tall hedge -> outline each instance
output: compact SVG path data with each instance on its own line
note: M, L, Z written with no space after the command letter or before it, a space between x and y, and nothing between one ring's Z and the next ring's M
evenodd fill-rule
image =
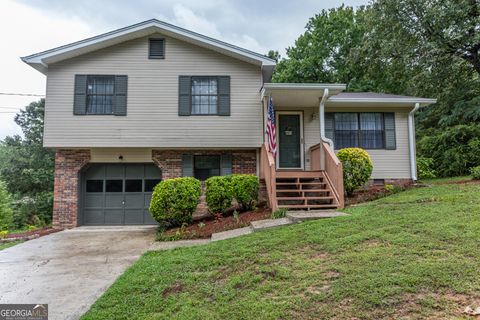
M259 180L256 175L241 174L237 175L233 175L231 181L232 185L233 195L241 207L242 210L252 210L258 200L259 186Z
M201 185L199 180L191 177L183 177L179 178L169 179L162 181L155 187L150 204L150 213L157 222L161 223L167 221L179 225L186 223L190 223L198 202L201 192Z
M368 153L364 150L360 148L345 148L338 151L337 156L342 163L343 167L343 172L344 184L345 192L350 195L359 187L363 185L367 182L371 175L373 169L373 165L370 157Z

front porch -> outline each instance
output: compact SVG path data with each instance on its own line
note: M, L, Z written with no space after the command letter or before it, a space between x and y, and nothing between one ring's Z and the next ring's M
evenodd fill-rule
M266 129L268 106L268 100L272 97L275 110L275 122L277 142L277 153L275 158L269 151L267 142L262 147L260 158L260 176L265 181L269 204L273 211L279 208L308 210L317 209L330 209L343 208L344 204L343 177L342 165L334 153L331 140L325 137L324 115L325 111L325 102L329 95L337 93L345 89L344 85L302 84L265 84L262 93L262 102ZM264 141L268 141L266 135Z

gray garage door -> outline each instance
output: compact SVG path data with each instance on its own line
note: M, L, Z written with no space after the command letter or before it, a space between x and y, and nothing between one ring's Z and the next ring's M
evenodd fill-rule
M93 164L83 173L82 180L82 197L81 214L79 218L79 224L86 225L127 225L156 224L148 210L153 188L157 183L161 181L161 172L159 168L152 164Z

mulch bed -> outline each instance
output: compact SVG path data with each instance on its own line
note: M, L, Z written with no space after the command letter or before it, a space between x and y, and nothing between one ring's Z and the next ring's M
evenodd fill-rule
M354 191L353 195L345 197L345 206L360 204L361 203L375 200L392 194L393 192L386 189L385 185L375 185ZM413 184L405 184L407 185L400 186L400 190L406 190L417 186Z
M224 231L248 226L250 222L265 219L269 219L271 215L271 210L268 208L257 208L257 210L240 213L236 219L234 216L221 217L217 216L218 217L211 216L207 218L197 221L193 224L183 229L177 228L169 229L163 233L163 237L167 237L174 236L178 231L183 233L182 239L205 238L209 238L212 234ZM203 227L198 226L203 224Z
M24 232L8 234L4 239L0 239L1 242L5 242L21 240L29 240L33 239L53 233L60 231L62 231L60 229L56 229L49 227L44 227L46 228L35 229L37 230L24 231Z

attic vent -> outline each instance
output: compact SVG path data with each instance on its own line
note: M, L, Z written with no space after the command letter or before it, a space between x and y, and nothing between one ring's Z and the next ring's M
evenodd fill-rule
M149 59L164 59L165 55L165 40L163 39L149 39Z

